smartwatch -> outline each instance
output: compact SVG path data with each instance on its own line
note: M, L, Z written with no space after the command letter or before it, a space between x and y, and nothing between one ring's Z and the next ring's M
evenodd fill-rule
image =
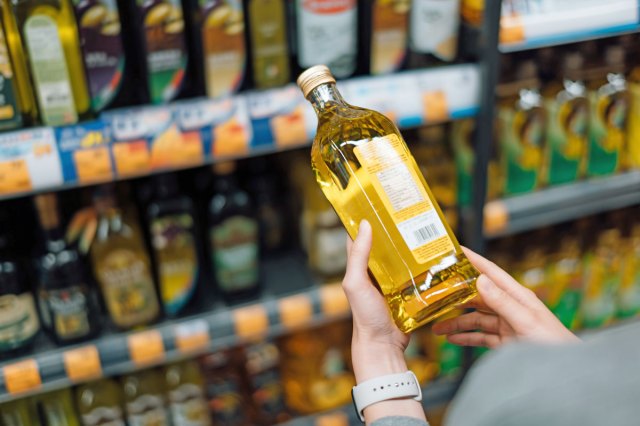
M410 398L418 401L422 401L422 390L415 375L411 370L404 373L382 376L365 381L352 388L352 398L354 407L361 422L365 422L363 412L366 407L379 402L392 399L405 399Z

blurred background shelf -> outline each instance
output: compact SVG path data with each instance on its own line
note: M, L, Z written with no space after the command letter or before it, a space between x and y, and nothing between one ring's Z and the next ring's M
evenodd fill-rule
M104 332L102 336L90 342L71 346L56 347L41 335L34 345L35 349L33 353L0 362L0 403L22 396L39 393L70 386L98 378L116 376L145 368L224 349L244 343L276 336L302 328L315 326L331 321L346 318L350 315L347 301L339 283L319 285L307 268L303 256L290 253L264 263L265 291L259 300L227 307L220 302L204 308L204 312L190 315L179 319L168 319L140 331L122 332Z
M542 189L532 193L526 194L489 202L485 207L485 234L487 238L497 238L581 218L590 215L619 209L640 203L640 171L631 171L622 174L599 178L594 178L570 184Z

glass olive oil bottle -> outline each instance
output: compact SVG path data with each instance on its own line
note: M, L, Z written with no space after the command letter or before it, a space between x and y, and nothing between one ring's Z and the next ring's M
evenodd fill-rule
M72 124L89 114L90 106L90 99L73 9L69 0L11 0L15 17L22 36L23 43L26 48L33 86L36 93L42 122L47 125L59 125Z
M466 258L409 151L398 129L390 120L380 113L347 104L337 90L334 79L326 66L315 66L302 74L297 81L305 96L312 104L318 116L318 127L311 154L312 164L318 183L340 217L351 237L355 239L360 222L365 219L371 224L373 231L373 242L369 266L390 306L393 317L401 331L408 332L444 314L477 294L475 283L479 273Z
M411 68L417 68L445 62L446 63L454 61L458 52L458 39L460 16L460 0L413 0L411 5L410 18L410 47L411 51L409 60Z
M162 374L156 370L146 370L125 376L121 378L127 416L128 424L138 426L170 426L171 422L167 407L167 402L165 396L165 383Z
M290 80L290 66L288 53L286 25L286 10L284 0L249 0L248 7L249 20L250 24L249 30L250 34L254 85L258 88L266 88L284 85Z
M211 426L211 419L205 396L204 385L204 381L198 363L192 360L189 360L167 366L163 370L172 421L174 425L197 426Z
M78 407L78 413L83 426L97 426L101 425L118 426L125 426L125 417L123 411L122 391L118 383L111 379L102 379L79 386L75 391L76 406Z
M403 66L407 52L408 16L412 0L368 0L366 9L367 19L371 26L371 35L368 47L370 61L369 66L370 74L382 74L394 72Z
M17 79L19 78L16 73L11 56L4 23L0 23L0 77L3 83L0 87L0 130L18 128L22 126L23 122L23 109L20 104L21 100L18 95Z
M99 188L95 195L94 204L98 214L98 222L96 236L91 247L91 257L94 270L111 320L118 328L125 329L148 324L157 318L160 312L160 306L151 272L151 265L141 232L135 220L116 205L112 187L107 185Z
M38 424L42 426L80 426L73 402L71 389L64 389L58 391L52 392L36 397L35 399L39 420Z
M0 406L0 425L7 426L30 426L34 424L34 416L28 400L23 398L15 401L5 403Z

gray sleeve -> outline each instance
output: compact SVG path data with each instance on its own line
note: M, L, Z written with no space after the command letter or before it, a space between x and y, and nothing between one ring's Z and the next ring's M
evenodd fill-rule
M517 426L604 425L623 425L638 424L637 407L640 400L640 369L637 364L640 357L640 322L631 325L607 330L582 343L561 345L514 344L487 354L472 368L454 399L445 420L445 426Z
M415 418L402 416L389 416L375 421L369 426L430 426L425 422Z

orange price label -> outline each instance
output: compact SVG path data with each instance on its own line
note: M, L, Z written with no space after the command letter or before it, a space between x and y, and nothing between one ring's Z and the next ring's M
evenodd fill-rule
M279 301L279 311L282 324L288 327L293 328L300 326L308 322L311 318L313 314L313 310L311 301L307 295L301 294L284 298Z
M65 370L67 374L67 377L73 381L81 381L100 377L102 373L101 363L99 353L97 349L93 344L76 349L65 351L63 355Z
M448 106L445 92L441 91L436 91L432 92L427 92L422 95L425 118L425 121L430 122L439 122L447 120L449 116Z
M3 367L3 372L6 388L9 393L13 394L25 392L40 388L42 383L37 363L34 359L23 360Z
M343 412L334 412L336 413L325 414L318 417L315 422L315 426L349 426L349 419L347 414Z
M278 147L285 147L301 145L309 142L308 139L304 117L304 108L300 106L289 114L285 114L277 116L271 119L270 126L275 139L275 142Z
M319 290L320 292L321 305L323 313L328 316L339 315L343 315L349 312L349 304L340 283L334 283L332 284L328 284L321 286Z
M249 139L247 130L243 124L239 122L234 118L225 123L220 124L215 127L213 131L214 140L212 149L213 149L213 157L222 157L246 154L249 149Z
M139 332L128 336L128 344L130 357L134 363L140 365L153 363L164 359L165 351L161 333L157 330L149 330L147 331Z
M110 155L108 147L103 146L90 149L82 149L74 152L73 156L78 180L82 183L88 183L104 181L109 181L113 179L113 173Z
M504 202L498 200L496 201L492 201L486 204L484 208L484 233L489 236L494 235L506 229L509 223L509 212Z
M264 307L260 304L249 306L233 310L233 316L237 337L245 338L259 336L266 333L269 327L268 315Z
M180 324L175 327L175 337L176 347L182 352L190 352L200 350L208 347L210 341L209 326L205 320L194 320Z
M523 42L526 38L524 25L520 16L515 15L502 16L500 22L500 43L505 44L513 44Z
M119 176L129 176L149 173L151 169L151 159L148 147L146 141L142 140L116 143L112 146L116 170Z
M11 161L0 162L0 194L29 191L32 187L28 166L25 159L16 159Z

